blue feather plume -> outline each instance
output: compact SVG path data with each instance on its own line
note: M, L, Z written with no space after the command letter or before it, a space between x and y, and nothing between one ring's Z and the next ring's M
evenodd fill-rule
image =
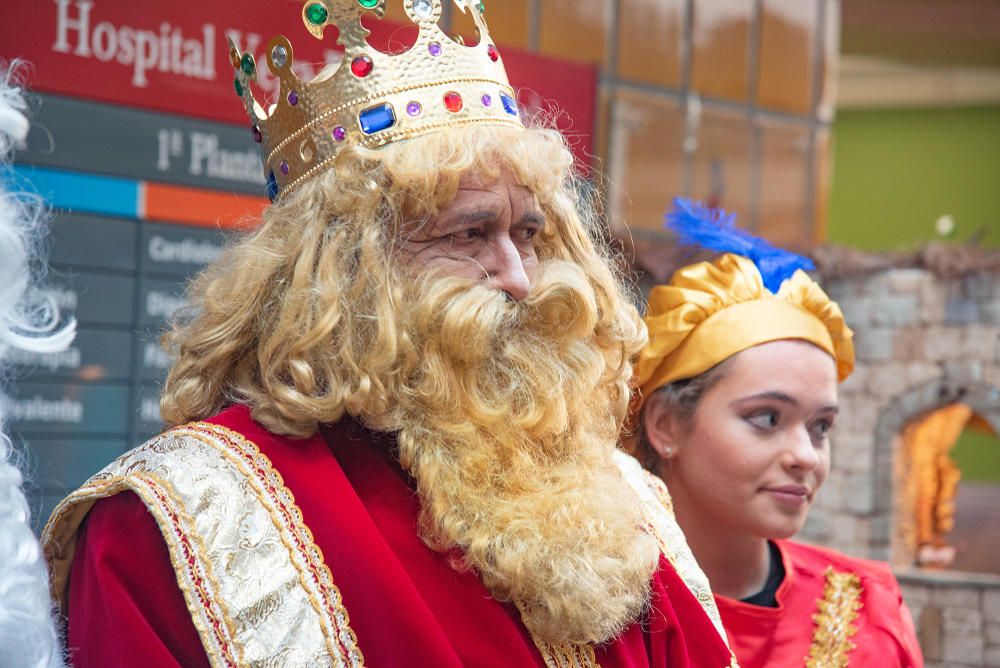
M679 244L700 247L722 253L732 253L744 256L754 262L761 274L765 287L773 293L777 293L782 283L793 275L798 269L811 270L816 267L809 258L782 249L735 226L735 214L728 214L720 209L713 209L684 198L675 197L673 210L666 215L666 227L677 235Z

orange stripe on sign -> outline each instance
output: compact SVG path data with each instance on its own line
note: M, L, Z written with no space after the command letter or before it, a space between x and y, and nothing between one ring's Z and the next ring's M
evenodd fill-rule
M195 226L228 229L247 229L259 225L261 212L271 203L267 198L238 193L228 193L202 190L180 186L154 183L145 183L145 219L176 223Z

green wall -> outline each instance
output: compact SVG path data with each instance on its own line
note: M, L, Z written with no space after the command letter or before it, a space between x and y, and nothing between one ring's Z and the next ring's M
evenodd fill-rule
M937 238L934 225L939 216L950 213L955 222L954 240L966 240L981 227L987 231L982 244L1000 248L1000 107L986 108L840 111L834 125L834 154L833 177L827 240L868 250L910 249Z
M993 435L966 429L960 437L951 454L956 464L961 471L963 481L1000 483L1000 441Z

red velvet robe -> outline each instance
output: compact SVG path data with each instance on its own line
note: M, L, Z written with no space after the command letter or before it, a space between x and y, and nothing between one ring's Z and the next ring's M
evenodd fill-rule
M246 407L234 407L209 420L245 435L269 458L292 493L339 588L367 667L540 666L546 665L514 608L494 601L474 573L455 571L446 556L428 549L416 532L419 505L412 481L391 455L392 437L376 434L347 419L325 429L325 434L299 440L275 436L251 420ZM70 576L68 638L73 665L83 667L134 666L208 666L208 661L180 591L163 537L141 500L130 492L98 501L82 525ZM653 581L653 603L647 619L634 624L613 642L595 649L598 663L605 668L652 666L728 667L732 656L702 608L668 562L663 558Z
M920 668L924 664L911 615L902 599L899 585L886 563L851 558L829 550L786 541L777 541L786 575L777 592L778 608L752 605L717 595L716 600L733 649L742 668L754 668L803 666L813 641L818 601L824 598L827 568L832 567L835 571L855 574L859 578L861 606L854 623L857 632L848 639L856 646L845 653L850 666L889 668Z

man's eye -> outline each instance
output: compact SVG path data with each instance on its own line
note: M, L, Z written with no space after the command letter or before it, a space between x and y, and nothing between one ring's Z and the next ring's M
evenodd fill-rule
M540 230L536 227L523 227L519 228L516 234L516 238L526 241L531 240L537 236Z
M755 412L743 418L753 426L762 430L772 430L778 426L779 420L779 415L777 411L768 409Z
M466 241L480 238L484 236L483 230L479 228L467 228L458 231L452 234L452 238L461 241Z

